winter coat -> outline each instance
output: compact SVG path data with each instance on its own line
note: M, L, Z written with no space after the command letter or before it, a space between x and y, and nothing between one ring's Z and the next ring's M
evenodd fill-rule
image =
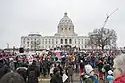
M104 66L103 62L100 62L98 65L98 71L101 72L102 72L102 69Z
M107 64L104 68L107 73L109 70L111 70L111 68L109 64Z
M108 75L107 77L108 83L113 83L114 77L112 75Z
M31 65L30 65L27 71L28 77L28 83L38 83L38 78L40 75L40 68L37 66L33 64ZM32 77L30 76L31 72L34 72L34 76Z
M41 62L40 67L44 69L48 68L47 67L47 61L45 60Z
M26 82L27 74L27 68L23 67L19 67L18 69L17 67L17 73L21 75L24 79Z
M15 65L13 61L12 60L9 64L9 66L11 70L15 70Z
M15 62L15 66L17 70L18 67L23 67L24 66L22 62L17 62L19 61Z
M113 83L125 83L125 75L123 75L115 79Z
M62 77L57 75L53 75L50 81L50 83L63 83L62 78Z
M93 76L90 78L92 79L94 83L99 83L98 80L98 79L97 75Z
M83 69L85 65L83 62L81 63L80 64L80 69Z
M72 66L70 66L72 65L68 66L67 70L68 74L68 76L72 76L73 75L73 71L74 71Z
M0 63L0 80L6 73L10 72L10 70L8 66L4 64Z
M63 68L60 66L58 66L58 67L60 71L60 75L63 76Z

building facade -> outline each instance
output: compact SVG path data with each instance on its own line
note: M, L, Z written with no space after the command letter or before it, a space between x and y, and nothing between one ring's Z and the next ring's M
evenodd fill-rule
M86 36L78 36L74 31L74 25L72 21L68 16L67 13L66 14L65 12L63 17L59 22L59 23L57 27L57 33L53 36L43 36L39 34L30 34L27 36L22 36L21 39L21 46L25 48L26 49L51 49L56 47L60 47L65 45L69 45L73 47L76 46L74 47L78 47L82 49L86 49L86 43L88 39L88 37Z

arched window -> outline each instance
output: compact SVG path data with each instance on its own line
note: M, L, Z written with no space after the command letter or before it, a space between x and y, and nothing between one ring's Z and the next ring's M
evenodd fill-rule
M65 44L67 44L67 39L65 39Z
M61 44L63 44L63 39L61 39Z
M72 40L70 38L69 40L69 44L72 44Z

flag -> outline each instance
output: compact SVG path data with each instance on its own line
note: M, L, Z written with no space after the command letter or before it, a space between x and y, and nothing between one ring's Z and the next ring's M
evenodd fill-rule
M56 52L56 56L58 59L62 59L61 58L60 52Z

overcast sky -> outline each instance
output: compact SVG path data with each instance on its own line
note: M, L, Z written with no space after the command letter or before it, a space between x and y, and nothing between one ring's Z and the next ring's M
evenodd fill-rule
M47 36L54 35L57 31L57 26L61 18L63 17L65 11L66 12L67 12L69 17L71 18L75 26L75 32L80 35L87 36L89 32L93 31L94 28L100 28L103 24L104 21L106 17L106 14L110 14L112 12L117 8L119 8L119 10L111 16L107 23L106 28L114 29L117 32L118 40L117 39L118 46L125 46L125 0L0 0L0 48L3 48L7 46L6 43L10 43L10 47L14 46L18 47L20 45L21 37L22 36L26 36L31 32L38 32L42 35Z

